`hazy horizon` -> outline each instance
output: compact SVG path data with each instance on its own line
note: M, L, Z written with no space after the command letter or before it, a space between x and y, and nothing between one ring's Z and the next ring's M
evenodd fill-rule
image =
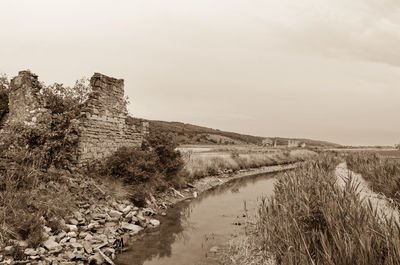
M28 1L0 1L2 8L0 12L1 59L0 72L12 77L20 70L30 69L48 84L55 82L71 85L82 76L90 77L94 72L125 79L125 91L130 99L129 111L136 117L157 120L176 121L236 132L268 137L285 137L324 140L347 145L393 145L400 142L400 125L398 115L400 111L400 49L400 3L394 0L319 0L250 0L191 1L177 0L118 1L86 0L52 1L48 0Z

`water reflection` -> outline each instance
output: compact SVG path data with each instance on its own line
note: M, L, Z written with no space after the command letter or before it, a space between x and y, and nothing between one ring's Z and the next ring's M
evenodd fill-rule
M234 223L237 216L243 209L243 201L252 200L255 208L257 197L263 195L271 195L274 181L271 177L277 174L263 174L240 179L233 180L223 185L214 188L208 191L191 201L184 201L169 209L166 217L160 216L161 224L159 228L144 233L132 243L132 248L127 252L119 255L116 263L121 265L130 264L146 265L155 264L195 264L194 259L201 259L212 245L225 242L230 235L238 228L231 224Z

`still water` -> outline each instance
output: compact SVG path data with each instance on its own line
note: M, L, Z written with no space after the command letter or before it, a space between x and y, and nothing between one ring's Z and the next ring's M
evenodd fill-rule
M261 197L272 195L276 174L262 174L234 180L204 193L195 199L179 203L167 211L167 216L160 217L161 225L157 228L144 233L131 245L131 249L118 255L116 265L157 265L218 264L208 258L210 248L224 244L235 234L242 232L244 227L238 224L243 224L246 218L245 213L249 216L254 216Z

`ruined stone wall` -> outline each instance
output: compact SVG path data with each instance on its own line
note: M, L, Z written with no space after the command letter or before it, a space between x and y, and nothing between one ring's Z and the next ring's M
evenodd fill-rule
M144 135L148 133L148 123L143 123L140 128L126 123L127 113L126 104L124 98L124 80L112 78L95 72L90 81L92 89L88 99L85 103L80 116L76 121L79 128L79 138L76 153L76 165L81 166L110 155L120 147L125 146L140 146ZM38 80L38 76L28 71L20 71L17 77L13 78L10 84L9 103L9 112L5 126L20 124L34 126L40 122L41 126L51 122L51 117L50 110L44 108L40 98L40 92L41 86Z
M50 112L48 110L42 107L39 98L39 93L41 88L40 84L38 80L38 76L34 74L29 71L20 71L18 75L12 79L10 84L9 99L9 112L7 122L7 124L13 124L22 123L26 125L34 125L44 114L48 114Z
M124 80L112 78L95 72L90 81L92 91L87 101L80 120L80 137L78 150L79 164L83 165L95 160L103 158L110 155L120 147L125 146L140 146L143 140L143 136L147 131L148 125L144 124L142 128L138 128L134 125L129 125L126 123L127 113L126 104L124 98Z

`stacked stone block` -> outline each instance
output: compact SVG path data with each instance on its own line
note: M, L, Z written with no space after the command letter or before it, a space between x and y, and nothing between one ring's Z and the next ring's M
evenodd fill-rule
M38 80L38 76L34 74L29 71L20 71L18 75L12 79L10 84L9 101L9 107L8 124L15 124L22 123L25 125L35 125L40 117L49 113L49 110L42 107L39 98L38 93L39 95L41 87ZM43 117L42 120L46 120Z
M87 101L80 120L80 137L78 150L79 164L84 165L92 161L98 160L110 155L120 147L125 146L140 146L147 127L144 125L142 129L138 129L136 126L126 124L127 113L126 104L124 97L124 83L122 79L116 79L97 73L96 72L90 80L92 91Z

